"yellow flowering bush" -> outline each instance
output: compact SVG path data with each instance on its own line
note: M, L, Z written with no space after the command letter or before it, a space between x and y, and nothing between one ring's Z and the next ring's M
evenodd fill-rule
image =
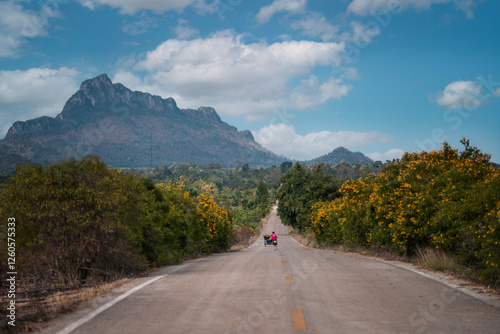
M465 147L463 153L453 149L445 142L439 151L412 153L405 153L401 161L388 166L381 174L345 182L340 190L342 197L327 203L315 203L310 217L311 227L318 241L333 244L338 243L354 245L388 246L400 252L412 255L419 246L433 246L455 256L461 263L477 267L484 279L495 284L500 284L500 177L499 171L494 169L489 162L490 156L469 145L469 141L463 139L462 143Z
M201 252L211 252L222 249L227 249L230 244L233 225L228 213L215 203L211 196L204 194L195 197L189 194L186 190L182 182L170 182L166 184L162 183L156 186L161 192L163 198L157 205L157 210L151 215L156 216L156 221L161 223L161 230L164 237L161 243L172 252L172 248L178 247L179 249L184 250L189 254L193 254Z
M233 228L233 223L229 216L228 212L215 203L213 197L201 193L197 198L197 210L201 217L201 222L206 230L206 240L208 249L212 251L219 249L227 249L230 245Z

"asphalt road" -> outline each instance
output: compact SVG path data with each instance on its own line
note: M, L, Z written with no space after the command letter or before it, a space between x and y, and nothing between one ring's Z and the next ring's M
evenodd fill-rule
M420 274L397 267L388 262L348 253L316 250L302 246L288 236L287 230L273 211L264 229L265 234L275 231L278 236L278 246L264 246L262 237L252 246L241 251L218 254L160 270L153 276L137 280L100 299L93 301L88 308L54 321L46 332L57 333L106 333L110 334L141 333L384 333L500 333L500 308L486 303ZM132 287L138 288L140 284L148 284L130 293Z

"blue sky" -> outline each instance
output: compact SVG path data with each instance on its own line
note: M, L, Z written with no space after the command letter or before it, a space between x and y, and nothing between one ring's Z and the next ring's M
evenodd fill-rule
M43 116L56 116L83 80L105 73L115 82L119 82L132 89L174 98L180 108L214 107L222 119L240 130L250 129L259 143L276 153L297 159L310 159L327 153L339 146L362 152L375 160L399 158L403 152L438 149L445 139L455 148L461 148L460 139L466 137L482 151L492 154L492 161L500 163L500 1L493 0L188 0L12 0L0 2L0 137L4 136L13 122Z

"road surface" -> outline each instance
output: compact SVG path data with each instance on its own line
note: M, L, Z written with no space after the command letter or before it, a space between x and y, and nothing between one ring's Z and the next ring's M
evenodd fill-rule
M316 250L299 245L288 233L273 210L264 229L265 234L275 231L278 236L278 247L264 245L262 237L252 246L241 251L218 254L160 270L150 277L142 278L92 302L91 307L53 321L46 332L55 333L101 333L114 334L139 333L328 333L500 333L500 309L417 273L399 268L388 262L349 253Z

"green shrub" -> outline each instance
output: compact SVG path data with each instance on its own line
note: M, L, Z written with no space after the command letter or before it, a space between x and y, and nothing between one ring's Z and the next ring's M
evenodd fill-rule
M116 171L109 169L96 157L77 161L73 159L46 167L38 165L20 166L1 196L0 215L4 221L8 217L16 217L16 239L18 246L18 258L25 267L37 271L56 270L67 284L74 284L86 278L90 271L108 273L130 272L144 264L144 259L140 253L141 228L137 223L145 215L143 203L148 200L145 194L143 184L133 177L125 176Z
M55 272L66 286L79 284L90 276L102 276L106 279L140 271L149 266L178 262L184 257L228 248L233 230L232 220L226 211L221 209L208 195L191 196L181 184L154 185L152 181L110 169L95 156L78 160L72 159L48 166L34 165L19 166L0 196L0 217L5 223L10 216L16 218L16 240L18 265L23 272L48 277ZM7 223L0 226L1 251L5 252Z

